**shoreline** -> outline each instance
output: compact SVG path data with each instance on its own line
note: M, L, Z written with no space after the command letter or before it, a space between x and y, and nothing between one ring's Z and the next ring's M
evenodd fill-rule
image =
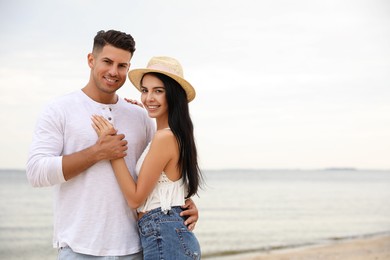
M363 260L370 259L383 260L390 259L390 231L384 232L346 237L338 237L325 239L315 243L298 244L294 245L278 246L270 248L265 248L236 252L222 252L218 254L208 255L203 256L205 259L214 260L288 260L292 259L297 260L310 260L314 259L329 260L337 259L350 260Z

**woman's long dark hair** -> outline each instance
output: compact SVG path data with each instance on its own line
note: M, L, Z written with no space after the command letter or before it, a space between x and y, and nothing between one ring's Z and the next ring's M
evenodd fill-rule
M189 108L186 93L179 83L164 74L156 73L147 73L158 77L163 83L165 87L165 90L168 107L168 123L170 128L177 140L179 148L179 155L178 166L182 175L184 182L188 184L188 193L187 198L197 194L198 188L201 184L203 180L201 172L198 165L197 151L193 131L193 124L189 112Z

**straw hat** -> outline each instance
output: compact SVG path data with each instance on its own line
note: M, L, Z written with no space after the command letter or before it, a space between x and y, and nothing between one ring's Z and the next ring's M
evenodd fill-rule
M164 56L156 56L152 57L147 66L147 68L143 69L136 69L129 71L128 76L133 85L139 90L141 91L141 80L144 74L151 72L161 73L173 79L180 84L183 89L185 90L187 97L188 102L192 101L195 97L195 90L189 82L184 79L182 65L175 59L170 57Z

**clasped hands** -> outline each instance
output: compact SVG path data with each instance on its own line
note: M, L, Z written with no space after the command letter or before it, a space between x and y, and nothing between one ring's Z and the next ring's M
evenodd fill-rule
M118 134L117 131L111 123L106 119L102 116L98 115L93 115L91 119L92 121L92 126L98 135L98 139L96 143L102 159L112 160L122 158L126 155L127 145L127 141L123 139L125 138L125 134Z

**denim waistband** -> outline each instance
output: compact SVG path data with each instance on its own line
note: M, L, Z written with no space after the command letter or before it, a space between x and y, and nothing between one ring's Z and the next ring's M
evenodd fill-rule
M170 210L166 211L162 211L161 208L162 207L159 207L149 211L142 216L139 220L140 221L143 219L147 218L151 218L156 217L163 214L168 215L172 213L173 212L175 212L179 214L184 210L180 207L182 206L172 206Z

